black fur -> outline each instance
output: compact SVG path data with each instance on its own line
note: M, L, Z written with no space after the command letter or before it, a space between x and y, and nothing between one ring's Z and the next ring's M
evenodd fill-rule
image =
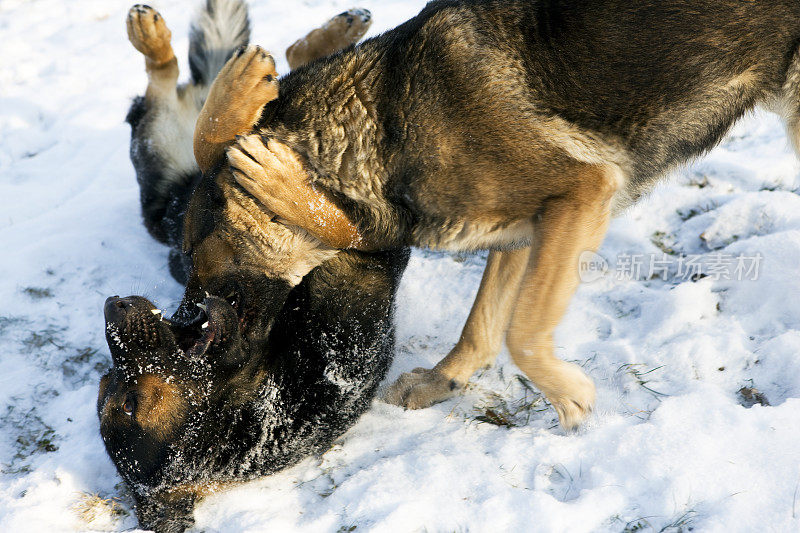
M97 406L102 436L107 452L136 499L136 510L141 526L161 532L181 532L192 525L193 504L205 486L232 481L243 481L274 472L328 448L368 407L391 362L394 351L393 302L397 286L408 260L408 248L372 254L344 253L315 269L296 288L256 273L238 278L235 286L188 287L184 304L170 321L152 313L155 306L142 297L109 298L105 309L107 338L114 366L101 381ZM203 178L197 168L179 169L173 156L180 146L155 146L156 115L170 111L140 96L133 101L126 120L132 127L131 157L139 183L144 224L155 239L170 246L169 270L179 282L185 282L192 266L183 248L186 206L192 197L205 208L187 229L192 233L208 234L225 202L215 180L216 170ZM205 35L208 24L194 23L189 50L194 85L208 84L234 49L214 49L209 43L246 41L249 34L249 22L241 35ZM223 24L218 7L224 4L231 13L244 4L222 0L206 0L207 16ZM240 331L243 319L272 332L268 338L249 338ZM280 304L264 313L255 312L270 299L258 299L261 294L280 294ZM205 312L199 315L194 303L204 302ZM257 320L268 315L270 324L260 324ZM207 290L230 300L204 295Z
M180 249L183 239L182 219L189 196L193 187L199 179L200 173L198 168L182 170L183 175L174 180L167 177L167 173L175 173L176 169L170 169L158 149L149 140L150 114L155 112L144 97L140 96L134 99L125 120L130 124L132 132L130 148L130 157L133 164L140 189L140 201L144 224L153 238L175 249ZM188 271L184 271L185 259L181 259L176 278L179 282L186 282Z
M170 272L179 283L186 283L191 267L190 258L181 252L183 240L183 219L190 194L202 175L196 164L179 163L174 154L191 150L192 141L191 137L169 140L175 145L159 145L154 141L158 137L152 129L158 127L159 120L174 121L188 119L184 114L179 114L170 106L138 96L133 101L126 118L132 129L130 155L140 189L140 200L144 225L155 239L171 248L169 263ZM249 42L250 26L246 5L241 0L205 0L203 7L191 24L190 33L189 60L192 77L191 83L176 88L176 94L184 107L194 108L193 121L199 115L207 90L221 68L237 48ZM235 23L228 17L236 17Z
M180 336L179 327L153 318L149 301L128 298L137 308L123 321L112 312L118 299L111 299L107 313L114 367L104 379L98 402L101 430L108 453L136 497L140 522L159 531L179 530L191 523L193 492L176 496L171 490L185 484L197 485L246 480L276 472L328 447L366 411L393 358L394 347L392 312L394 294L408 259L408 250L375 254L347 253L317 268L292 290L275 323L266 350L258 351L241 346L212 346L201 358L193 360L172 341ZM142 375L138 368L147 368L146 374L169 378L187 401L179 415L183 421L163 436L119 412L128 394L150 394L136 383ZM233 354L244 355L238 361Z

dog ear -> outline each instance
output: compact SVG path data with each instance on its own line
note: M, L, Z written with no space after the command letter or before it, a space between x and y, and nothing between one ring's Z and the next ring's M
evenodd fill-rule
M237 137L236 143L227 149L228 161L234 177L239 184L284 223L302 228L328 246L338 249L367 249L367 243L356 225L335 200L331 194L310 181L308 173L296 152L287 146L273 139L265 143L260 135Z

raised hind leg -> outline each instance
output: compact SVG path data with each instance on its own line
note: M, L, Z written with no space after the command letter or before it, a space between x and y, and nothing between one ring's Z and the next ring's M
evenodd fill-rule
M309 34L295 42L286 50L286 55L290 68L294 69L311 61L334 53L360 40L369 28L372 22L371 13L365 9L352 9L334 17L319 28L312 30Z
M145 56L145 64L148 77L148 85L145 97L149 100L167 97L175 97L179 72L178 65L171 43L171 33L161 15L154 9L145 5L137 4L130 9L126 23L129 40L136 49Z
M259 46L251 45L238 49L225 65L212 84L208 96L196 124L194 135L194 154L200 168L204 173L221 158L226 147L239 135L249 133L258 120L265 105L278 96L278 83L274 60L271 55Z

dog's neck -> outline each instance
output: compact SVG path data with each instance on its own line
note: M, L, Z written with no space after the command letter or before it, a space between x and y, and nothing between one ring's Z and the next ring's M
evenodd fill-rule
M383 123L375 103L381 99L376 96L386 85L386 69L380 66L384 60L377 47L368 41L362 45L302 67L282 79L280 97L266 106L258 127L265 136L273 137L287 145L299 154L310 173L310 179L343 199L343 208L354 213L353 220L368 221L366 230L379 248L403 244L404 221L401 216L388 216L385 208L387 192L386 185L398 154L387 148Z
M338 179L341 183L339 190L346 191L348 182L359 173L364 163L372 165L382 162L378 149L382 134L374 104L375 87L381 84L381 69L375 67L381 58L369 47L352 49L338 55L304 66L281 79L281 95L265 114L265 130L304 155L309 165L317 171L321 180Z

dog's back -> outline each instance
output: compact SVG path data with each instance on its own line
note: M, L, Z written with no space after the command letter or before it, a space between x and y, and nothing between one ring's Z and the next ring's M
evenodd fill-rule
M436 102L407 107L421 110L407 121L422 124L421 131L449 131L452 138L469 123L472 138L486 139L472 150L495 151L495 142L500 141L513 153L512 161L528 162L531 143L542 137L555 140L579 159L613 160L615 150L626 153L618 162L629 178L630 196L636 197L667 171L713 147L739 117L757 103L773 103L784 98L783 89L789 65L800 40L800 3L793 0L746 1L736 0L663 1L589 0L578 2L567 0L515 1L451 0L432 3L425 9L432 14L423 23L415 38L427 43L419 52L412 46L405 63L421 73L409 78L411 98L432 93L424 88L438 86ZM565 137L584 138L587 149L558 141ZM456 122L445 127L416 120ZM795 93L791 111L798 113ZM593 139L600 139L600 147L593 147ZM481 102L467 107L463 102Z
M209 87L220 70L236 49L249 43L250 26L246 4L241 0L206 0L198 11L191 25L189 52L191 79L186 85L176 86L177 66L168 74L148 72L150 79L147 95L134 98L126 119L132 129L130 153L140 188L141 207L145 226L154 238L172 248L170 256L170 271L178 281L185 282L188 272L187 260L180 251L182 242L183 216L189 195L200 174L192 149L192 139L197 118L208 94ZM156 92L151 89L161 82L156 76L169 77Z

